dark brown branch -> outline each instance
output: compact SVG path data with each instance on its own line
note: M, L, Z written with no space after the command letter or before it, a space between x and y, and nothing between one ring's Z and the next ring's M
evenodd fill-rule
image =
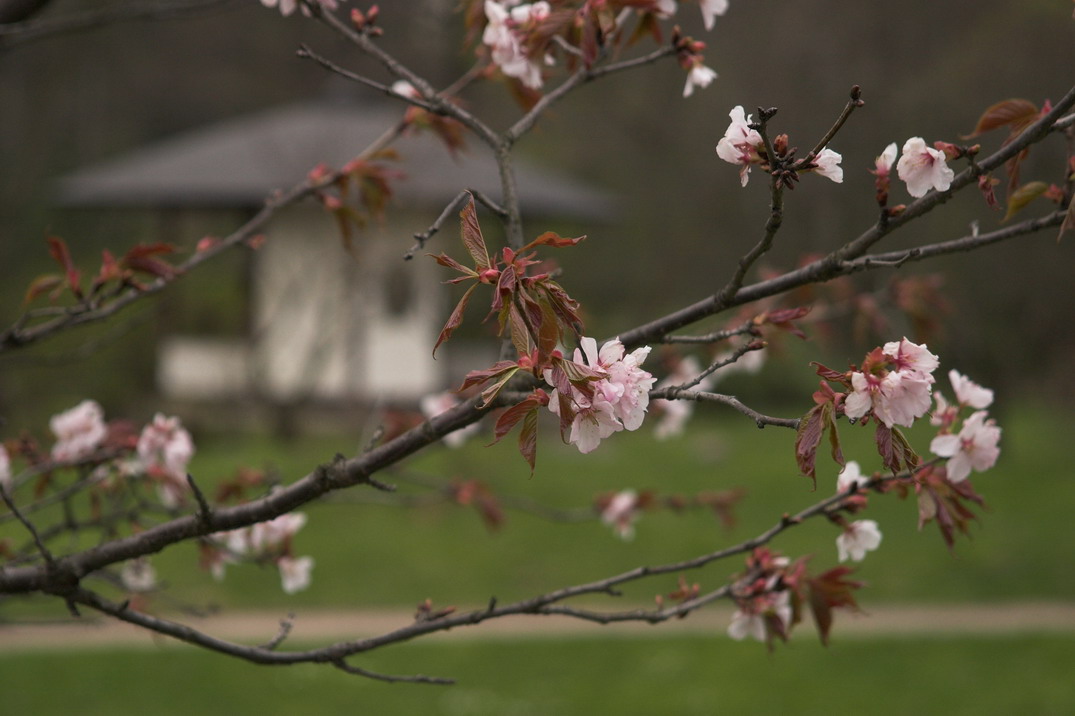
M763 428L769 425L797 429L799 425L799 419L792 419L778 418L762 414L750 408L733 396L703 391L692 391L674 387L651 391L650 399L678 400L691 400L701 402L715 402L729 406L752 419L759 428Z
M806 157L796 163L795 169L800 169L811 163L817 156L832 140L853 112L865 104L861 97L861 88L855 84L850 90L848 102L834 124Z

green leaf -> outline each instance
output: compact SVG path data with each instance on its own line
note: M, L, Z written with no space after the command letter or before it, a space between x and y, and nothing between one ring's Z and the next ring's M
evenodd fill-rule
M1032 201L1043 194L1048 190L1048 184L1040 181L1034 181L1026 184L1016 190L1009 196L1007 206L1007 211L1002 221L1006 221L1024 208Z

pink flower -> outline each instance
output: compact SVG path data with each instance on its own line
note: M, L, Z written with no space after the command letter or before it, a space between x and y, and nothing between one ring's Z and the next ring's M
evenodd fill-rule
M934 426L946 428L954 423L958 418L958 406L948 404L942 393L938 392L935 395L936 406L930 418L930 424Z
M880 156L875 159L875 168L873 172L879 179L888 177L892 167L896 160L897 154L897 145L893 142L887 146Z
M883 376L854 372L851 376L853 391L845 400L845 414L850 418L860 418L872 411L875 417L889 427L896 425L910 427L915 419L925 414L930 408L931 382L912 372L892 371Z
M897 167L898 175L907 185L908 192L914 197L923 197L931 188L943 192L949 188L954 177L954 171L946 165L946 158L944 152L927 146L921 137L913 137L905 142Z
M308 16L311 14L308 8L300 3L300 0L260 0L265 7L278 7L283 16L288 16L293 13L297 7L301 7L303 13ZM315 0L322 10L333 11L338 8L337 0Z
M818 165L815 170L818 174L827 178L837 183L842 183L843 179L843 170L839 165L843 157L834 151L825 148L815 157L814 162Z
M716 152L721 159L727 162L740 165L741 186L747 186L750 164L761 162L759 150L764 143L759 133L755 130L750 128L751 116L746 114L742 106L735 106L728 115L732 121L725 133L716 146Z
M850 558L854 561L861 561L865 558L866 552L877 549L881 543L882 537L875 520L859 520L848 525L836 541L838 551L839 561L843 562Z
M766 642L767 630L765 616L769 613L774 614L783 624L785 629L790 625L792 616L789 592L785 590L778 593L767 593L759 597L754 598L749 604L740 606L733 615L731 623L726 631L732 639L739 641L744 639L748 636L760 642Z
M103 419L103 410L99 404L91 400L86 400L73 408L50 418L50 428L57 438L51 452L52 458L58 461L70 461L79 459L93 453L107 435L107 427Z
M297 558L285 556L277 559L277 565L281 576L283 592L290 594L306 589L309 585L311 580L311 571L314 565L314 559L308 556Z
M426 418L433 418L457 406L460 402L453 393L447 392L425 395L420 401L420 410ZM462 446L468 438L481 429L478 423L473 423L469 425L445 435L442 443L451 448L457 448Z
M852 460L847 462L843 469L838 475L837 488L838 493L846 492L853 485L865 485L871 477L862 475L860 467L857 462Z
M694 401L688 399L662 400L655 401L661 408L661 418L655 428L654 434L657 439L661 440L680 435L684 432L686 424L694 410ZM680 360L673 371L657 385L658 388L682 385L692 382L702 371L702 367L693 356L687 356ZM696 386L690 388L686 392L708 391L714 383L714 374L707 376Z
M575 350L574 362L605 374L604 378L593 383L593 396L588 396L576 388L572 388L572 400L575 412L571 426L568 441L576 445L582 453L588 453L597 447L601 440L622 429L635 430L642 424L649 401L649 390L655 381L652 375L639 367L650 351L649 347L640 348L627 355L620 340L609 341L598 351L595 339L584 337L580 339L581 350ZM549 409L555 414L560 415L558 391L554 389L550 396ZM547 373L546 380L552 383Z
M979 410L986 408L993 403L994 395L993 391L985 388L970 380L953 369L949 373L949 378L958 402L962 406L968 406Z
M157 584L156 574L155 570L147 557L140 557L126 562L120 572L121 583L128 592L137 593L149 592L155 588Z
M177 507L182 501L188 489L187 476L187 467L194 453L194 447L189 432L182 427L177 417L167 417L159 413L154 416L153 421L144 428L139 438L136 450L143 469L151 476L158 480L158 496L164 505L171 508Z
M601 519L603 523L613 528L616 534L624 541L634 539L634 523L637 519L639 514L638 507L638 494L633 490L623 490L612 497L601 513Z
M255 553L262 553L266 551L282 548L286 549L292 538L305 524L307 520L305 514L293 512L281 515L271 520L255 524L250 528L249 543L250 550Z
M690 97L693 93L695 88L706 88L718 76L716 72L703 64L699 55L688 74L683 93L684 98Z
M939 357L929 352L925 344L919 345L915 344L904 337L899 341L886 343L882 349L882 353L890 358L897 371L910 372L928 379L931 384L934 378L930 375L939 365Z
M960 482L968 477L972 469L981 472L994 466L999 456L999 442L1001 430L992 419L987 420L987 412L979 411L972 414L964 423L958 435L952 434L937 435L931 442L930 451L941 457L949 458L946 469L948 478L951 482Z
M729 5L728 0L699 0L700 8L702 14L704 26L707 31L712 29L715 24L715 17L726 13Z
M5 447L0 443L0 485L9 495L14 487L11 469L10 457Z
M509 10L506 6L494 0L486 0L484 7L488 23L483 33L483 43L490 47L493 61L505 75L519 79L524 85L532 89L539 89L543 83L540 64L528 55L523 43L527 27L532 28L547 18L551 12L551 6L546 2L518 5Z

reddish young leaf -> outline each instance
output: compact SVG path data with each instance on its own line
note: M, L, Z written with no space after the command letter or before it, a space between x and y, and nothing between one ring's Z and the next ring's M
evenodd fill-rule
M902 468L913 469L919 464L920 458L901 431L897 428L890 428L878 421L876 426L875 439L879 455L882 457L883 465L894 474L898 473Z
M74 265L65 242L59 237L51 236L47 238L50 255L60 265L64 272L68 287L75 296L81 300L83 296L80 284L80 273Z
M850 385L850 381L846 372L837 371L833 369L829 368L818 362L814 361L809 364L815 366L817 375L828 381L834 382L838 382L845 385Z
M454 259L442 253L438 255L426 254L434 259L440 265L463 273L466 276L450 280L448 283L454 283L469 279L475 279L479 278L478 273L468 267L464 266Z
M519 253L524 253L539 246L565 247L574 246L586 238L585 235L574 238L564 238L549 230L520 249Z
M461 225L461 234L463 242L475 263L478 272L491 268L491 262L477 218L474 199L471 195L467 204L460 213Z
M513 369L518 370L519 366L515 361L499 361L491 367L487 369L470 371L465 378L463 383L458 390L462 391L468 388L479 385L501 375L505 372Z
M1025 99L1008 99L995 104L985 110L972 133L963 137L965 139L973 138L985 132L1005 126L1010 126L1013 133L1017 133L1037 119L1040 111L1035 104Z
M813 406L801 419L796 432L796 460L802 474L811 478L816 490L816 453L825 429L824 409L827 404L831 408L831 402Z
M64 284L64 277L57 274L46 274L36 277L30 284L24 298L24 304L28 304L33 301L36 297L42 294L56 289Z
M139 244L129 250L120 261L120 265L124 268L143 273L167 280L171 280L180 273L180 270L158 257L162 255L171 253L175 250L172 245L163 243Z
M122 279L123 273L118 263L109 251L106 249L102 251L102 263L97 276L92 283L91 293L95 293L100 290L103 286L112 281L117 281Z
M850 608L857 611L859 609L852 592L864 586L864 583L846 579L854 570L849 567L841 566L830 570L808 581L810 605L822 644L827 646L833 620L831 611L835 608Z
M455 307L447 320L440 333L433 349L433 358L440 345L448 340L457 328L461 325L464 315L465 310L472 294L478 284L474 284L469 287Z

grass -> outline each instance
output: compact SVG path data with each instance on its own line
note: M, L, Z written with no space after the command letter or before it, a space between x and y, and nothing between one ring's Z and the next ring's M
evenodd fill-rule
M251 665L181 647L146 650L34 652L0 656L5 688L4 713L41 715L77 713L88 716L122 713L259 715L309 713L443 714L449 716L571 714L677 714L868 713L874 716L914 714L1057 715L1075 713L1075 643L1069 638L1038 636L999 638L838 640L827 651L808 638L767 654L761 645L699 635L673 638L582 638L557 641L538 639L425 642L382 652L361 665L388 673L423 673L454 676L460 682L452 687L388 684L346 675L324 665L276 668Z
M429 597L438 605L481 606L493 595L505 602L568 584L589 581L637 566L683 560L747 538L770 526L783 512L793 512L833 492L836 467L820 459L818 490L794 468L791 431L773 428L760 431L739 416L724 414L717 419L698 420L685 437L662 444L644 433L618 434L588 457L558 442L553 425L543 426L537 474L532 478L510 443L486 448L479 438L458 451L435 447L420 454L407 469L427 475L482 479L500 494L523 496L558 507L586 507L599 492L630 487L682 494L744 486L749 494L737 512L739 524L729 532L707 512L646 514L638 524L636 540L624 543L597 521L557 525L527 514L512 512L504 529L491 535L472 509L450 504L414 509L357 502L324 502L305 508L311 520L295 539L296 552L315 557L314 583L310 590L289 597L281 592L275 569L246 565L231 567L222 584L197 569L196 547L180 545L153 558L158 571L178 599L198 606L211 603L239 607L267 607L413 605ZM1066 533L1072 502L1061 416L1026 408L1001 419L1005 430L1001 464L973 480L991 507L950 555L933 525L919 533L914 501L874 496L866 516L878 520L885 535L881 548L862 563L857 576L871 585L862 598L864 604L897 601L997 601L1019 599L1069 599L1075 592L1075 545ZM192 472L207 487L242 465L273 466L287 483L336 452L354 453L353 439L317 438L289 445L259 436L200 438ZM835 526L815 520L782 535L774 545L793 557L810 553L818 570L836 564ZM865 430L844 427L848 455L870 470L878 466ZM740 560L728 560L691 574L690 579L714 588L739 569ZM662 578L630 588L626 598L650 604L655 593L673 590L675 578ZM373 492L360 487L348 493L361 499ZM921 448L928 444L929 432L913 438ZM383 480L401 480L400 474L382 473Z

